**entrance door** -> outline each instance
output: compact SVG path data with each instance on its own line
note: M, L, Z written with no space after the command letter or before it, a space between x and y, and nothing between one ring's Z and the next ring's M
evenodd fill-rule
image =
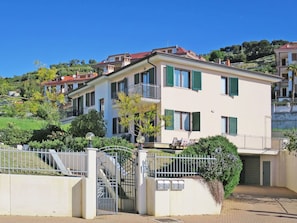
M271 186L270 183L270 177L271 173L270 173L271 171L270 170L271 166L270 161L263 161L263 186Z

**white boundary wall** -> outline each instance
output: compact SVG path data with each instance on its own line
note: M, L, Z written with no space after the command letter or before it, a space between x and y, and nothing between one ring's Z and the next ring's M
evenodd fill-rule
M146 182L147 188L147 193L146 197L147 201L147 214L155 216L167 216L190 215L217 214L220 214L222 206L222 204L217 204L209 190L207 184L204 180L200 179L178 178L184 181L184 190L173 190L169 188L168 190L157 190L156 188L157 180L163 180L148 177ZM165 178L170 181L175 179L171 179Z
M93 148L87 148L87 164L88 177L75 177L28 175L6 174L0 174L0 215L11 215L34 216L77 217L82 217L86 219L92 219L96 217L96 153L97 149Z
M34 216L57 216L82 217L82 178L69 177L47 176L23 175L19 175L1 174L0 177L0 215L11 215Z

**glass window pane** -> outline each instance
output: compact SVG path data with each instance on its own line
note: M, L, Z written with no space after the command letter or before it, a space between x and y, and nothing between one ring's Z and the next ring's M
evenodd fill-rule
M221 133L226 134L227 132L227 118L225 117L221 117Z
M187 131L191 130L190 129L189 120L189 113L182 113L182 117L183 129Z
M221 93L223 94L227 94L227 78L223 77L221 79Z
M182 87L187 88L189 88L189 72L187 71L182 71Z
M180 122L180 112L174 112L174 129L179 130L181 129Z
M178 70L174 70L174 86L178 86L179 88L180 84L180 71Z

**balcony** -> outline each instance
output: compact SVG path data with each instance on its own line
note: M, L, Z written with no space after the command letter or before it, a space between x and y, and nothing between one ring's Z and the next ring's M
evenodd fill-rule
M128 87L128 89L125 89L121 92L126 92L127 95L137 94L141 96L141 101L150 103L159 103L160 101L160 86L156 85L146 84L141 83L139 84L138 84ZM118 95L117 97L118 92L113 92L112 95L112 99L117 99L118 99ZM113 100L113 104L115 104L115 101Z
M143 101L148 101L150 100L154 102L159 102L160 100L160 86L156 85L147 84L139 83L141 84L133 85L133 86L128 88L128 95L133 94L137 94L141 95Z

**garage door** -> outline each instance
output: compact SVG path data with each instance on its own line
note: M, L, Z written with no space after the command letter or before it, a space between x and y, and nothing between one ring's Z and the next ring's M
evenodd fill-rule
M243 164L243 169L240 176L240 184L251 185L260 185L260 157L258 156L240 156L241 159Z

